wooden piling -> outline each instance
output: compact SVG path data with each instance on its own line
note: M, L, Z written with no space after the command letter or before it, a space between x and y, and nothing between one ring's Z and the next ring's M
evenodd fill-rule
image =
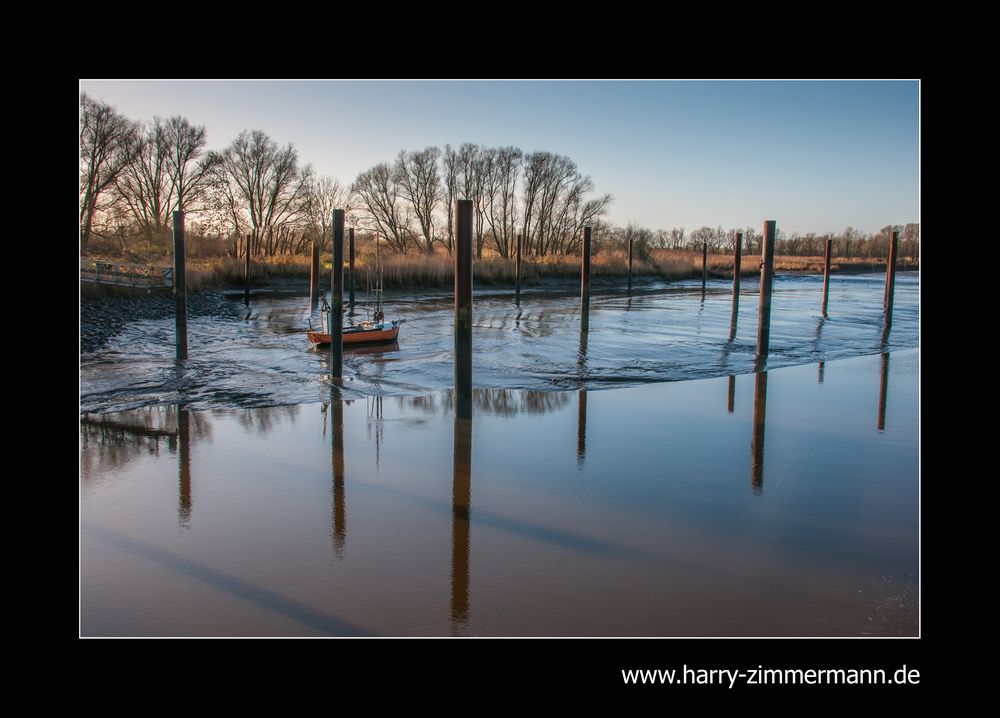
M885 323L883 335L883 341L887 341L891 327L894 296L894 285L898 245L898 239L899 233L896 231L891 231L890 236L890 246L886 277L886 285L884 305L885 311Z
M589 331L590 286L591 268L591 255L592 227L586 225L583 229L584 234L581 273L581 331Z
M758 336L756 356L756 363L760 369L761 362L766 360L769 350L769 337L773 274L774 251L776 231L776 221L770 220L764 222L764 235L762 243L762 251L759 306L758 313Z
M472 418L472 298L473 270L473 202L467 200L456 200L457 230L455 252L455 362L456 415L465 418Z
M245 287L244 296L245 307L249 308L251 281L251 269L252 235L248 234L246 238L244 272L244 283Z
M185 265L185 243L184 216L183 211L173 211L174 270L175 322L176 360L183 360L188 357L187 334L186 280Z
M515 267L515 303L519 306L520 302L521 280L521 255L522 235L518 233L516 240Z
M628 238L628 268L627 293L631 297L632 289L633 253L634 238Z
M824 280L822 304L822 316L827 317L828 299L832 248L832 238L827 238L825 245L824 274Z
M310 279L310 309L313 310L317 307L319 298L319 278L320 274L319 261L319 245L314 239L311 244Z
M345 214L343 209L333 209L333 254L331 274L331 281L330 342L330 357L331 381L338 382L342 380L343 366L343 345L342 341L343 321L343 289L344 232Z
M356 284L355 279L355 231L353 226L349 230L349 301L352 309L355 303L355 288Z
M734 260L733 291L730 333L729 337L730 341L734 338L737 330L741 274L742 232L736 232L734 247Z

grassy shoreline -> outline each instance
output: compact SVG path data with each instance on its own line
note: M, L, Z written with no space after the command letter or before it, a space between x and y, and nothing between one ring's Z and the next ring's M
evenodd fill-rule
M453 285L453 259L445 254L392 256L382 258L385 288L390 289L444 288ZM702 257L700 252L675 250L654 250L644 259L634 258L633 279L679 280L702 277ZM189 258L186 269L189 291L243 285L243 259L228 258ZM310 271L308 256L294 255L252 261L252 286L259 287L299 280L308 283ZM522 258L522 287L538 286L550 279L578 280L580 276L580 258L575 256ZM515 264L513 259L485 257L474 263L474 282L480 286L513 286L515 282ZM619 278L624 282L627 275L627 254L621 251L605 250L593 257L591 271L593 280ZM822 273L824 257L775 256L775 272ZM885 273L885 262L856 259L835 258L831 262L832 273ZM733 255L708 255L707 269L709 278L732 278ZM375 265L374 257L366 254L356 257L357 286L363 290L369 273ZM741 265L741 277L756 277L759 273L760 255L743 255ZM81 294L85 296L105 294L108 287L81 283ZM321 262L321 284L329 286L331 257L324 256ZM168 266L172 263L171 257L151 257L148 264ZM900 261L897 266L898 271L918 269L916 262ZM121 261L125 260L99 258L103 261Z

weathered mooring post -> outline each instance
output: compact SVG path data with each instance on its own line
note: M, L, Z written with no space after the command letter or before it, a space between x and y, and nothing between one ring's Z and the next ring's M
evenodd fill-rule
M758 371L755 376L753 425L751 474L753 493L758 495L763 491L764 445L764 437L766 410L767 371Z
M185 249L184 214L179 210L173 212L174 271L175 318L176 360L183 360L188 357L187 332Z
M343 345L342 341L343 319L343 291L344 230L345 214L343 209L333 209L333 255L331 273L331 310L329 314L330 356L331 380L337 382L342 380Z
M355 231L353 226L349 230L349 301L352 309L355 303L355 289L356 285L355 276Z
M455 359L456 415L465 418L472 418L472 294L473 272L473 207L472 200L456 200L457 230L455 252Z
M762 245L760 288L758 316L758 338L755 364L760 368L762 362L766 361L769 350L769 337L773 273L774 252L776 229L776 221L770 220L764 222L764 234Z
M729 337L730 341L734 338L737 330L738 318L741 271L742 233L738 231L735 236L734 249L734 263L733 286L732 310L731 319L730 333Z
M251 281L251 261L252 243L250 234L246 235L245 250L244 275L244 283L245 287L244 294L244 302L246 307L249 308Z
M319 296L319 276L320 272L319 263L319 247L317 241L313 240L311 244L310 277L310 309L313 310L317 307Z
M887 387L889 368L889 352L883 352L881 356L881 367L880 384L879 405L877 421L877 427L878 431L884 431L886 421Z
M473 246L473 205L471 200L456 200L455 289L455 409L453 455L452 559L451 582L451 621L453 634L459 633L467 626L469 611L469 589L471 480L472 404L472 318Z
M591 268L591 253L592 227L586 225L583 229L584 235L581 274L581 331L589 331L590 286Z
M630 237L628 240L628 254L627 293L631 297L632 287L633 253L634 238Z
M707 272L707 240L703 242L703 252L702 291L702 295L704 295L706 290Z
M822 316L827 317L828 298L830 277L832 245L832 238L828 238L825 243L824 274L824 280L822 306Z
M522 235L518 234L516 238L515 269L515 303L519 306L520 302L521 280L521 255Z
M888 264L887 268L885 298L885 323L883 335L883 342L887 340L891 328L894 296L894 285L898 245L898 239L899 233L891 230Z

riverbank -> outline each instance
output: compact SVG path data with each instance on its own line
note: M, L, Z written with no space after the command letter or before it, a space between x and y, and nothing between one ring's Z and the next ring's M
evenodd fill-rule
M385 289L445 288L454 285L453 258L442 252L431 256L420 254L381 256L380 263ZM702 277L702 254L694 251L654 249L645 257L634 256L632 280L681 280ZM187 267L188 290L243 286L245 265L241 258L190 258ZM251 286L259 288L296 280L308 283L310 273L309 258L301 255L253 259L251 267ZM527 257L522 259L521 280L523 287L539 286L553 280L580 280L580 257L571 256ZM514 259L487 256L473 264L475 286L514 286L516 270ZM613 279L625 283L628 273L628 256L624 251L606 250L594 255L591 270L592 280ZM823 273L824 257L775 256L775 271L805 274ZM851 258L833 258L830 271L836 274L885 273L885 261ZM713 254L707 257L707 273L710 278L732 278L733 255ZM356 281L359 288L364 288L376 263L374 255L362 253L356 257ZM741 277L756 277L760 270L760 255L744 255L741 264ZM324 255L321 259L321 283L328 290L332 258ZM901 259L896 266L898 271L917 270L919 264ZM171 265L172 260L168 256L142 260L157 264Z
M173 294L163 290L151 292L135 289L113 288L109 291L91 290L81 294L80 309L80 352L85 353L97 351L132 322L173 318L176 306ZM205 316L212 317L236 316L242 310L239 306L225 300L222 289L210 289L191 293L187 297L188 316L193 317Z

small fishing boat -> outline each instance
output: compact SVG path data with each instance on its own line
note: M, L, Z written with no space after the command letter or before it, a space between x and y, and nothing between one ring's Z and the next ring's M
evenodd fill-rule
M369 274L368 283L368 293L374 309L371 319L341 329L343 346L395 342L398 337L400 325L406 320L385 321L382 306L383 282L381 270L376 268L377 276L373 279ZM324 296L321 311L321 325L326 332L311 330L307 332L309 341L318 345L329 345L331 341L332 319L332 311Z
M344 345L365 344L380 342L392 342L397 340L402 320L387 322L365 321L353 326L342 328L342 341ZM310 342L321 345L329 345L331 341L331 334L314 331L308 331L308 337Z

